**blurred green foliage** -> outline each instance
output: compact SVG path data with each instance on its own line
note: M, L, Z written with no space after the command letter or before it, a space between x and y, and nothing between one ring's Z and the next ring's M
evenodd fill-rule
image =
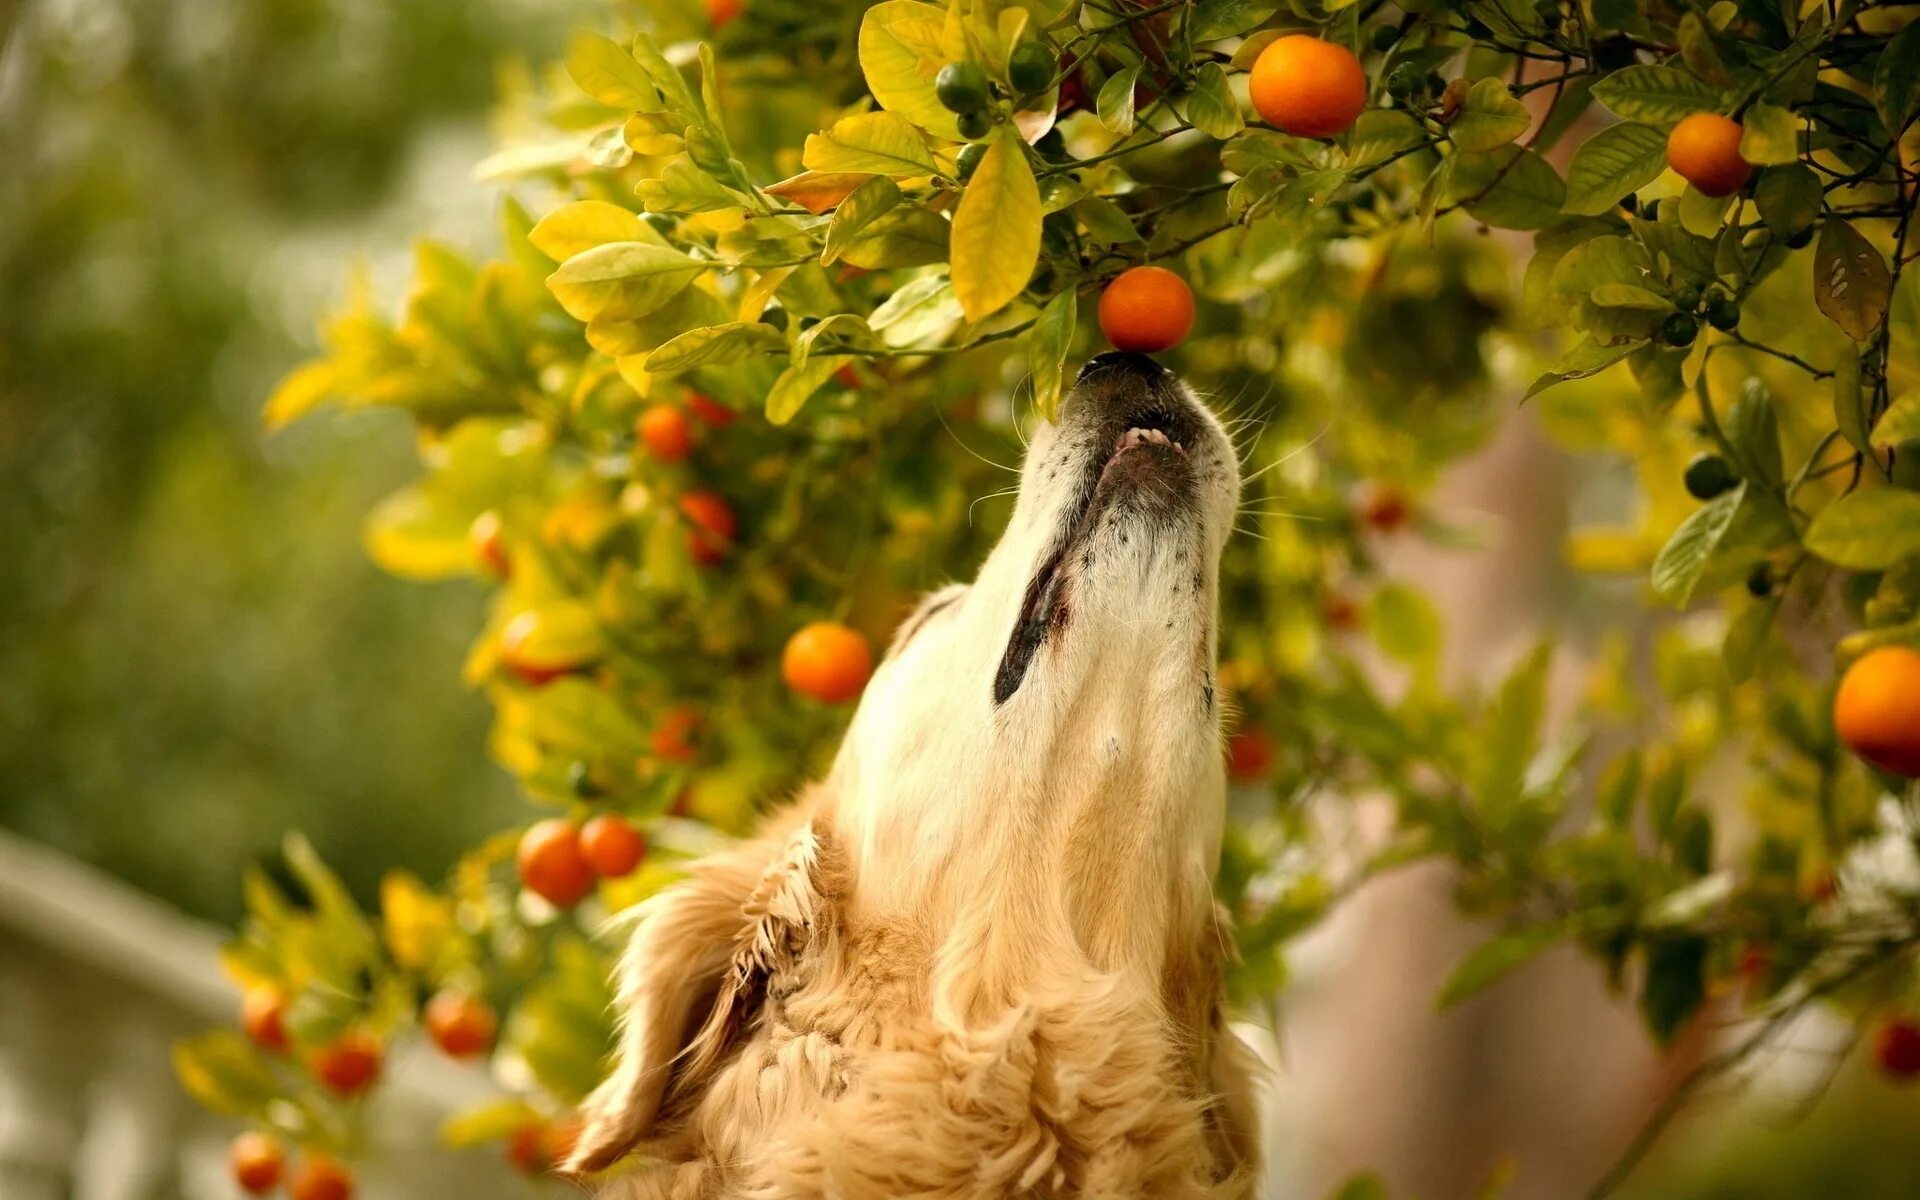
M504 811L504 782L471 752L485 716L452 679L474 596L398 586L368 569L357 540L357 515L404 471L405 447L347 421L262 441L256 420L261 395L306 341L318 307L339 285L341 254L390 255L397 239L369 218L392 220L423 138L474 126L502 53L552 53L566 12L452 0L383 4L338 0L190 0L177 4L87 0L16 8L5 24L0 111L0 365L0 539L10 562L0 578L0 821L96 863L199 914L232 918L234 863L273 849L286 826L305 826L368 899L380 864L396 859L435 871Z

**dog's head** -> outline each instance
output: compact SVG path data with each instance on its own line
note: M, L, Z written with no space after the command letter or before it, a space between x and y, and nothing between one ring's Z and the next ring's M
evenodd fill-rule
M1238 505L1238 463L1220 423L1171 372L1140 354L1103 353L1083 367L1056 420L1034 431L1010 525L972 583L935 592L902 624L866 691L828 779L809 796L800 826L652 901L628 956L623 1001L628 1028L621 1067L588 1105L588 1132L573 1166L600 1166L678 1121L731 1041L750 1028L775 955L804 942L827 911L912 930L909 940L928 947L923 986L938 1019L964 1022L1057 985L1064 969L1107 973L1184 1022L1192 996L1171 997L1214 941L1210 887L1225 805L1215 662L1218 562Z

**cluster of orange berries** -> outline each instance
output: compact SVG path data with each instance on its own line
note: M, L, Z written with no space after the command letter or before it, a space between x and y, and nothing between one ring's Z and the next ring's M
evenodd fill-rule
M621 877L633 872L645 858L646 836L631 822L619 814L605 813L578 824L566 818L551 818L534 823L521 837L516 856L517 873L524 888L559 908L570 908L588 896L599 879Z
M351 1200L355 1190L354 1176L345 1165L325 1154L309 1154L290 1174L286 1172L285 1153L279 1140L266 1132L248 1131L237 1136L229 1146L229 1166L232 1176L241 1189L252 1195L266 1195L275 1190L285 1178L287 1194L292 1200Z

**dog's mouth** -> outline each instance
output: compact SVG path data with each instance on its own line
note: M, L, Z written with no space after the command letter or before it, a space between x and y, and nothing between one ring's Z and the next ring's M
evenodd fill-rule
M1029 582L993 685L996 706L1017 692L1037 654L1055 630L1065 626L1069 615L1069 569L1077 557L1082 566L1092 566L1091 538L1111 510L1124 505L1171 527L1175 512L1193 507L1194 476L1190 451L1204 430L1188 399L1164 368L1138 356L1102 355L1083 370L1065 415L1066 435L1087 446L1075 496L1063 511L1049 550Z

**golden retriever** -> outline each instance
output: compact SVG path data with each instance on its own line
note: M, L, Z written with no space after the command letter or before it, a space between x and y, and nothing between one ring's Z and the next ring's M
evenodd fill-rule
M1110 351L1083 367L1056 423L1042 424L1031 441L1010 526L972 583L932 594L903 625L865 693L829 776L768 820L759 838L696 864L690 879L642 904L620 974L623 1029L618 1067L589 1100L570 1171L598 1171L634 1154L634 1167L601 1183L602 1200L748 1198L1246 1197L1257 1167L1247 1054L1226 1026L1221 975L1230 940L1210 891L1223 825L1224 785L1215 676L1218 561L1238 504L1238 463L1219 422L1175 376L1147 357Z

